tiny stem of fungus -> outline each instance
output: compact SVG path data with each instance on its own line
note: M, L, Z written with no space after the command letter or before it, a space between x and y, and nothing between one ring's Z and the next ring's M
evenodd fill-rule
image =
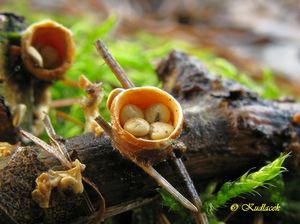
M127 75L124 70L114 58L110 53L104 44L101 40L97 40L95 43L96 48L98 52L102 57L103 59L110 68L112 71L116 76L120 82L124 89L133 88L134 86L134 85L129 79L127 76Z

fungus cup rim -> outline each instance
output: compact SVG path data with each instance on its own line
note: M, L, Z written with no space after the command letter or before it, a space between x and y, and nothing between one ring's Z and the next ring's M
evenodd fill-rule
M73 63L75 59L75 43L73 39L73 33L69 29L54 21L48 19L35 23L31 24L22 34L21 47L21 52L23 60L27 69L37 77L44 80L61 79L66 71ZM61 34L64 38L62 46L66 49L57 50L60 56L61 63L57 67L53 68L41 68L34 66L30 57L27 52L28 47L32 46L34 39L34 34L40 29L44 29L48 27L63 33Z
M147 148L151 149L168 145L168 141L177 138L180 134L182 129L183 123L183 112L181 107L178 101L171 95L165 91L158 88L150 86L144 87L136 87L128 89L121 89L119 88L112 91L108 98L107 105L111 113L111 121L114 133L117 134L116 138L121 138L128 142L133 143L131 144L139 145L143 148ZM120 112L124 105L131 103L138 106L142 105L143 110L148 106L155 103L163 103L168 107L171 113L171 119L173 123L174 129L168 137L162 139L154 140L150 140L136 137L128 132L122 127L119 116ZM156 96L163 96L164 99L159 100L157 99L155 100L143 99L143 94L140 93L147 91L147 95L152 93ZM124 98L128 98L129 96L133 96L134 93L138 93L142 96L134 96L135 99L124 100ZM144 101L140 104L134 102L140 100ZM165 102L167 102L167 106Z

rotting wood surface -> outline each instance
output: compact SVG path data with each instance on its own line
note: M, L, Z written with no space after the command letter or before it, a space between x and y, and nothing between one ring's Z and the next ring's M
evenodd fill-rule
M184 161L191 176L201 181L218 178L222 179L237 176L253 167L262 165L267 160L275 158L281 151L299 151L300 125L292 122L292 118L295 113L300 111L300 105L292 102L285 102L262 100L254 93L234 81L222 79L212 74L197 60L179 52L174 51L160 64L157 70L158 75L164 83L164 87L176 97L183 107L185 120L184 127L180 140L187 146L187 151L183 156ZM157 197L156 184L134 164L123 158L113 149L109 138L105 135L95 139L91 133L66 140L65 144L72 155L76 154L87 167L83 175L96 184L106 200L106 217L111 216L142 205ZM11 219L18 223L84 223L79 217L88 216L82 196L62 195L54 191L51 200L51 209L43 210L31 200L31 193L35 186L35 178L54 163L41 157L36 147L25 147L18 150L4 169L0 171L0 221ZM167 161L157 165L158 171L179 189L182 184ZM94 200L90 189L86 189L95 208L98 204Z

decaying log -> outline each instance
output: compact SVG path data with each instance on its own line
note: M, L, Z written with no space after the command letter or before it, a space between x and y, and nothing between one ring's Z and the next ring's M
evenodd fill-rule
M270 160L278 156L280 152L288 151L299 152L300 125L292 121L293 114L300 111L300 103L263 100L256 94L244 87L231 80L224 80L212 74L197 60L179 52L174 51L160 64L157 70L158 75L164 83L165 88L179 100L184 110L185 121L184 130L180 139L187 147L187 152L182 156L189 172L196 182L217 178L221 179L235 177L239 175L253 167L261 166L266 160ZM105 199L107 208L105 218L142 205L157 198L157 185L141 169L122 157L112 148L110 139L106 135L96 138L91 134L86 134L66 140L65 144L71 154L76 156L87 166L84 175L94 183L99 188ZM35 178L43 171L48 169L52 163L40 156L37 147L22 147L14 154L10 162L0 173L0 221L4 220L4 214L19 223L71 223L71 220L78 220L78 216L89 215L81 208L86 206L82 198L71 195L61 195L57 192L53 192L50 209L41 210L31 199L31 193L35 186ZM182 184L166 160L156 167L160 173L179 189ZM92 200L94 206L97 207L97 202ZM88 188L87 193L91 196Z

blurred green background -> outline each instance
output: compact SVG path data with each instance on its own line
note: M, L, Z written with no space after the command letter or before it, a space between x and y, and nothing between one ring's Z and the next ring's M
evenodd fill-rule
M200 59L212 72L227 78L235 79L249 87L266 98L275 98L279 97L280 93L274 82L270 69L264 68L262 75L263 79L259 84L244 72L239 71L235 66L228 61L215 55L211 50L204 45L197 45L183 38L175 38L171 36L164 35L160 35L137 28L135 32L130 33L122 32L122 26L124 26L124 16L116 11L111 13L99 16L98 14L82 10L80 14L76 15L66 9L66 13L60 10L56 11L51 10L45 5L39 6L43 8L35 8L35 1L6 1L1 4L0 10L13 12L25 17L28 24L40 21L44 19L52 19L60 23L69 28L73 32L76 45L76 59L74 64L66 75L66 82L57 82L51 89L53 101L61 99L75 98L79 98L85 93L77 87L66 85L70 80L77 83L79 75L84 74L92 81L98 81L102 82L106 97L112 89L120 85L108 67L96 52L94 45L95 40L102 39L112 54L126 71L133 82L138 86L145 86L150 85L157 86L161 86L155 74L155 68L158 61L174 49L181 50ZM82 126L56 116L58 111L62 112L83 123L84 117L79 104L75 104L68 107L55 108L50 111L51 119L57 132L64 137L69 137L77 135L83 132ZM109 120L109 115L105 105L105 99L101 105L100 111L105 118ZM49 5L59 4L59 1L54 1Z

